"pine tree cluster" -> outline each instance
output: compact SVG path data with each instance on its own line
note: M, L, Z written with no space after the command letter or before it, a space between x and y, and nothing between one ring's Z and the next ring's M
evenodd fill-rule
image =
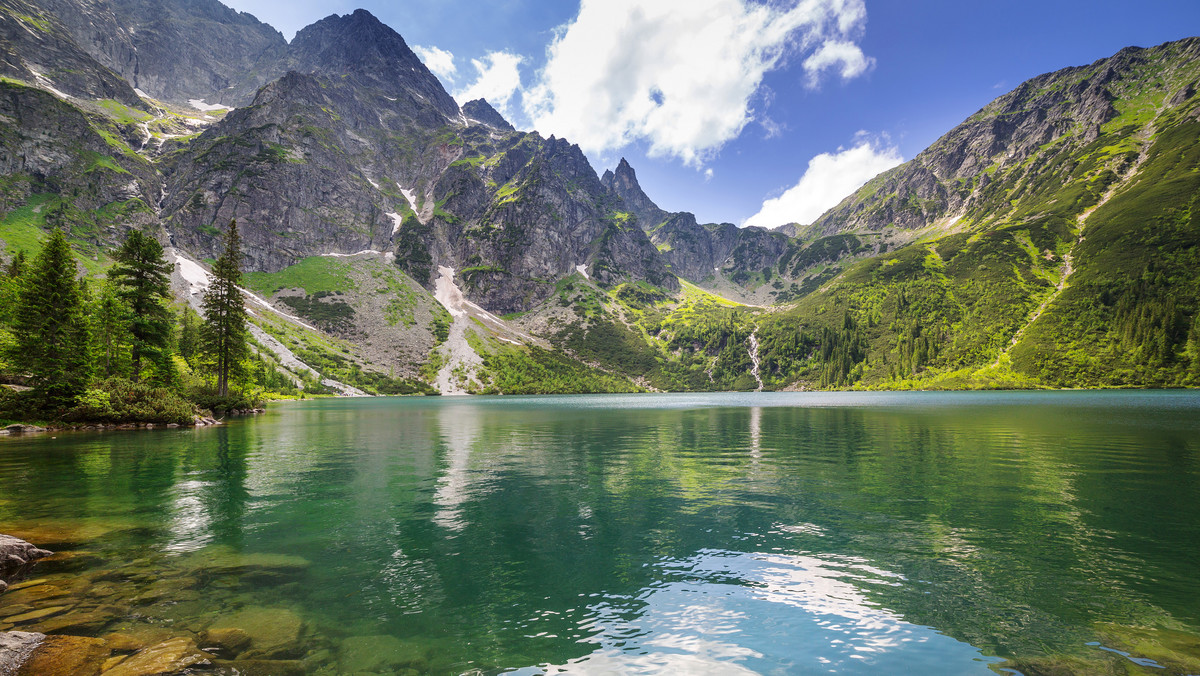
M266 379L281 390L293 387L289 380L265 362L251 364L246 312L241 289L241 242L235 221L230 223L224 252L214 265L212 279L201 303L202 317L189 307L173 308L170 284L171 266L159 241L135 229L112 255L114 262L103 281L82 277L64 230L54 227L40 252L30 260L22 251L13 256L0 277L0 379L18 388L0 387L0 417L21 420L73 420L93 422L192 422L201 407L215 409L244 407L254 404L256 381Z

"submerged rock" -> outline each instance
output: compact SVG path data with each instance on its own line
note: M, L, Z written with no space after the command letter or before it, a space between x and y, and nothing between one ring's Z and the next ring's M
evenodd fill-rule
M1130 658L1140 660L1151 660L1159 666L1150 668L1165 668L1170 673L1200 674L1200 635L1191 632L1152 627L1137 627L1120 625L1113 623L1101 623L1095 626L1101 637L1100 645L1117 649L1130 653Z
M246 631L236 627L229 627L225 628L211 628L204 633L205 646L210 645L221 650L225 654L236 656L251 644L252 638Z
M142 650L122 661L111 669L105 672L106 676L149 676L157 674L168 674L178 672L192 666L207 662L210 656L200 651L193 640L185 638L174 638Z
M261 553L245 553L239 552L230 547L214 546L189 556L183 565L197 572L212 574L233 574L253 572L290 573L298 573L307 570L311 565L309 561L301 557L281 554Z
M19 624L31 622L62 613L70 609L73 606L51 606L34 610L18 615L11 616L5 618L6 622L10 622L14 624Z
M37 586L25 587L20 589L12 590L6 594L4 600L5 604L20 604L35 605L48 600L69 596L69 592L53 585L42 584Z
M104 636L105 641L112 650L124 653L135 652L162 642L171 638L171 632L167 629L142 625L137 631L133 630L116 632Z
M2 673L11 673L15 676L37 676L55 674L71 675L98 674L111 653L102 639L73 636L45 636L38 634L44 638L15 671Z
M421 673L427 665L428 655L426 649L419 644L404 641L393 636L384 635L350 637L343 641L338 658L338 665L341 673L394 673L406 669L414 669Z
M54 549L79 549L81 545L103 539L115 532L133 528L137 525L124 520L90 519L86 521L46 519L5 526L6 530L13 536Z
M242 660L230 661L218 660L213 663L220 669L227 669L231 672L243 676L303 676L306 672L303 662L292 660Z
M236 635L232 630L237 630L249 637L251 647L255 654L264 656L298 641L303 627L303 621L297 614L287 608L251 607L220 618L208 628L207 633L210 637L215 635L233 639Z
M71 612L51 617L39 621L35 624L30 625L31 628L46 634L92 634L102 630L115 619L111 607L102 607L96 610Z

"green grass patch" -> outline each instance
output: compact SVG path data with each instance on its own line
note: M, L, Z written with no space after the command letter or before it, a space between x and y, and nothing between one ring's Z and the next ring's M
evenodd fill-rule
M133 108L113 99L102 99L95 102L113 121L122 124L138 124L152 120L153 116L144 111Z
M356 288L351 276L351 263L337 257L313 256L302 260L294 265L274 273L250 272L244 275L245 287L265 297L272 296L281 289L290 288L301 288L309 295L325 292L348 292Z

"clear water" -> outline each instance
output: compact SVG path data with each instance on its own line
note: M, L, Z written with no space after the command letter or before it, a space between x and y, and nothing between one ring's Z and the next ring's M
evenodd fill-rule
M299 639L267 657L301 659L308 672L460 672L954 674L1020 672L1200 673L1200 392L1068 392L1064 393L803 393L325 400L275 405L260 417L209 429L66 434L0 440L0 531L32 537L65 553L33 572L68 591L93 620L70 631L102 635L146 626L202 639L205 629L249 608L284 613L303 622ZM12 627L37 630L37 619Z

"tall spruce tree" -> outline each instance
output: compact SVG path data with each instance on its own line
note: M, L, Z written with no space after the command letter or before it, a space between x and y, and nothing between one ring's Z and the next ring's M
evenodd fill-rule
M13 278L17 278L23 275L27 266L27 262L26 255L24 250L18 250L14 256L9 262L5 270L7 276Z
M137 383L140 379L144 357L155 364L159 379L170 379L169 345L173 318L166 301L170 296L170 276L171 266L165 259L161 243L134 229L114 255L115 263L109 272L109 278L116 286L117 295L129 309L128 325L132 379Z
M90 310L96 367L106 378L124 373L127 353L126 346L130 344L128 322L130 311L117 292L114 284L109 281L93 294Z
M217 396L224 397L228 395L230 377L237 374L243 360L248 354L245 305L239 286L241 282L241 243L235 219L230 221L226 237L224 251L213 266L212 279L202 301L202 308L205 320L201 335L204 351L214 358L217 378Z
M21 286L21 278L29 265L22 249L11 259L6 267L4 275L0 275L0 327L10 327L15 317L15 313L19 303L19 293Z
M86 388L90 376L89 339L88 325L83 311L84 291L77 278L78 270L62 230L54 229L41 252L36 256L22 280L13 326L14 344L10 350L9 359L13 366L29 375L34 400L49 412L72 407Z
M200 342L201 320L198 314L187 305L182 310L179 318L178 353L188 364L194 368L196 364L196 355L201 349Z

